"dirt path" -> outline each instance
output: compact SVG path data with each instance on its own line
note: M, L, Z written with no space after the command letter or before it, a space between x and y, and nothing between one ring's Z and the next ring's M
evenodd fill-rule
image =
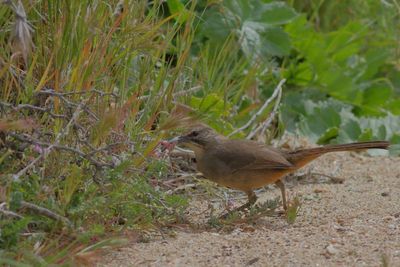
M302 204L296 223L289 225L283 217L265 217L252 224L239 225L230 233L205 232L195 233L177 231L175 237L156 238L147 243L137 243L108 253L100 266L305 266L386 266L400 266L400 158L375 157L371 158L349 153L337 153L324 156L311 165L312 171L343 177L347 180L342 184L322 183L294 184L288 192L301 196ZM206 207L207 200L193 200L192 209L198 211ZM278 189L272 189L261 194L261 198L268 199L279 195Z

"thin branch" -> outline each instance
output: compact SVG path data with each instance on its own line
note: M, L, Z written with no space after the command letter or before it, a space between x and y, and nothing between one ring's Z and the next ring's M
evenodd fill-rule
M282 92L282 86L277 85L279 86L274 90L278 91L278 94L277 94L274 107L272 111L269 115L267 119L254 130L250 132L246 138L247 139L251 139L256 133L260 131L260 135L263 135L269 126L276 115L278 111L281 100Z
M330 179L331 179L332 183L339 183L339 184L343 183L346 179L341 177L338 177L330 175L317 172L312 172L309 174L314 175L326 177Z
M21 219L25 218L24 217L14 212L8 210L0 209L0 214L1 212L4 216L14 218Z
M198 85L199 86L195 86L186 90L180 91L173 94L174 97L187 95L187 94L191 93L196 92L202 88L202 86Z
M23 219L23 216L20 215L12 211L7 210L5 209L6 205L6 203L4 202L0 204L0 214L1 212L4 216L13 218L22 219Z
M58 214L57 214L50 210L31 203L25 201L21 201L21 207L24 208L28 209L40 215L53 219L57 221L60 221L67 225L71 226L72 224L67 218Z
M44 150L44 152L36 158L24 168L18 172L19 173L13 175L13 179L18 181L20 177L26 173L26 171L33 167L36 163L42 159L45 159L54 147L59 145L59 143L62 137L68 135L70 129L79 116L83 109L82 109L88 99L86 100L81 102L76 109L72 117L68 123L63 130L59 132L55 139L54 143Z
M70 93L61 93L57 92L52 89L47 89L49 90L42 90L36 93L39 94L37 95L44 94L54 96L59 98L67 104L68 106L73 107L78 107L80 104L75 103L69 100L65 97L63 97ZM81 108L96 120L98 121L99 119L97 115L93 112L85 105L84 104Z
M228 135L228 137L236 134L246 129L255 122L257 118L261 115L268 106L279 94L283 85L286 81L286 79L282 79L274 90L274 91L270 98L269 98L264 102L263 106L259 109L257 113L255 113L247 123L241 127L237 129Z
M50 108L44 108L28 104L20 104L16 106L13 106L12 104L2 101L0 101L0 104L1 106L9 108L15 111L19 111L23 109L29 109L44 112L46 112L51 116L55 118L68 118L64 115L52 113Z
M38 140L34 139L31 137L27 135L21 135L14 133L9 132L11 133L6 133L10 136L22 142L24 142L35 145L43 146L47 146L48 147L44 149L48 149L52 145L54 150L62 150L73 153L77 154L78 156L87 160L97 167L114 167L114 164L108 163L100 162L92 158L93 155L102 151L106 151L114 146L121 144L125 144L125 142L115 143L98 149L94 149L94 150L88 153L85 153L78 149L66 146L60 145L56 145Z
M46 94L54 96L64 96L77 95L81 95L91 93L95 93L101 96L113 96L114 98L118 98L118 96L114 93L110 93L104 92L100 90L94 89L82 91L78 91L64 92L65 93L58 92L53 89L45 89L47 90L42 90L37 93L38 94Z

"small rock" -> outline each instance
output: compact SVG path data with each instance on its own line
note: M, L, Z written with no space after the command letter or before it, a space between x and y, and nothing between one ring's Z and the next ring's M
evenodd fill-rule
M385 216L387 217L383 217L382 220L386 222L392 221L394 218L391 216Z
M336 254L340 251L334 247L335 246L331 244L326 247L327 252L331 255L332 255Z
M257 258L254 258L248 261L246 265L247 266L253 265L255 263L259 261L259 257L255 257Z
M333 225L333 228L338 231L343 231L343 232L348 230L348 229L342 226L338 225Z
M321 188L316 188L315 190L314 188L314 193L323 193L328 192L328 190Z
M389 196L389 192L383 192L382 191L381 196L385 197Z

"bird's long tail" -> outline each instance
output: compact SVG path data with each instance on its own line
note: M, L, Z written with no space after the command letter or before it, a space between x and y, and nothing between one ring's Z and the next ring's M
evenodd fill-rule
M308 162L318 157L323 154L331 152L350 151L354 151L368 149L387 149L390 144L388 141L370 141L366 142L361 142L345 144L332 145L328 145L320 147L306 149L302 149L290 152L289 151L289 156L296 165L304 166Z

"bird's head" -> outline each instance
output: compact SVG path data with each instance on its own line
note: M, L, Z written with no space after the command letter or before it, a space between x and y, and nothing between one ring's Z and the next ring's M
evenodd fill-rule
M211 128L207 126L203 125L199 126L197 126L191 129L187 134L176 137L170 140L170 142L174 142L178 144L179 145L180 144L189 148L195 151L203 150L208 144L218 141L219 137L219 135Z

